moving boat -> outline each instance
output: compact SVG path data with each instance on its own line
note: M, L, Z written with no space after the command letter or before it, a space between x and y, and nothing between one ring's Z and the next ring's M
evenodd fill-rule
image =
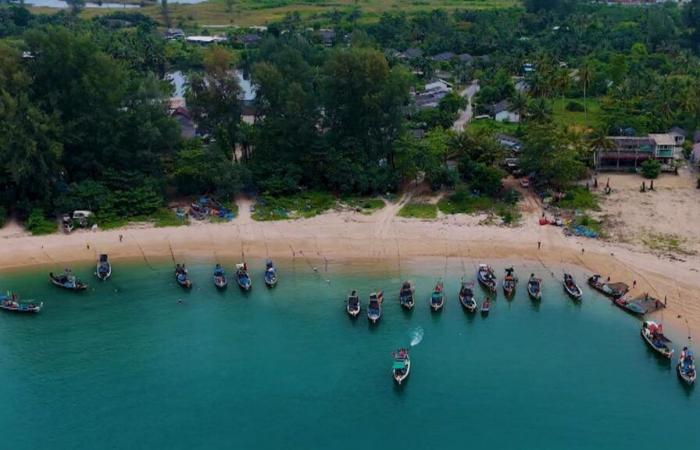
M371 323L377 323L381 319L382 313L383 292L381 290L370 293L369 300L368 309L367 313L368 319Z
M215 286L219 289L223 289L227 287L228 283L228 279L224 270L220 264L216 264L213 274L213 279Z
M619 298L623 296L628 292L629 288L626 284L622 283L615 283L603 282L601 275L596 274L589 277L588 282L589 286L597 290L605 295L614 299Z
M17 296L13 292L13 294L4 295L0 295L0 309L12 312L23 313L39 313L43 306L43 302L38 302L31 301L22 303L17 300Z
M176 264L175 272L174 273L176 281L180 286L186 289L190 289L192 286L192 282L189 278L188 271L184 264Z
M480 284L492 292L496 292L496 278L493 269L489 266L485 264L480 264L477 273L477 278Z
M430 304L432 311L436 312L442 309L444 305L444 300L443 281L439 280L436 284L433 291L432 296L431 294Z
M684 347L680 355L679 361L677 365L677 371L678 375L684 383L685 382L688 386L694 385L695 380L697 375L695 366L694 361L694 357L691 351L686 347Z
M352 318L356 318L359 314L361 309L361 305L359 296L356 290L354 290L347 296L346 303L346 311Z
M265 283L269 288L276 286L278 279L276 268L273 263L269 258L266 262L266 270L264 276Z
M641 336L654 351L660 355L670 360L673 353L673 349L669 347L670 340L664 336L662 325L652 321L644 321L641 330Z
M582 291L578 285L576 284L574 279L572 275L564 272L564 277L563 286L566 293L574 300L581 300L582 296Z
M395 382L400 385L406 380L410 373L410 360L408 350L404 348L399 349L392 353L394 360L392 368L392 374Z
M528 294L532 300L541 300L541 285L542 281L540 278L536 278L534 274L531 274L528 284L527 288Z
M86 290L88 286L87 284L78 280L72 273L71 269L65 269L64 274L56 276L51 272L49 275L50 282L56 286L65 289L69 290L78 291Z
M517 278L514 275L514 270L513 267L505 269L506 273L502 284L504 293L506 297L511 297L514 295L517 282Z
M240 263L236 265L237 270L236 275L237 282L240 288L245 291L249 291L252 286L252 281L249 275L247 268L247 264L245 263Z
M466 311L471 313L475 312L478 306L474 298L474 291L473 293L474 283L472 282L466 282L462 281L460 290L459 295L459 299L462 306Z
M489 314L490 310L491 302L489 298L487 297L483 302L481 308L481 312L482 316L486 316Z
M400 304L404 309L408 310L412 310L414 306L414 289L410 281L404 281L400 290L399 295L399 300Z
M108 259L108 254L101 254L97 263L96 275L100 280L104 281L110 278L112 273L112 269L111 264Z

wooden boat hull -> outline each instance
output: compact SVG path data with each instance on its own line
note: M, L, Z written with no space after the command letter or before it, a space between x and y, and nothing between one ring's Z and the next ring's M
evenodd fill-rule
M98 263L97 269L95 274L97 278L101 280L101 281L105 281L109 279L111 277L112 271L111 265L108 266L108 270L105 272L101 272L100 269L101 268L99 264Z
M192 287L192 283L191 280L187 279L183 281L176 279L177 284L181 287L185 289L189 289Z
M432 311L435 312L441 311L444 305L444 299L443 299L438 303L433 303L431 300L430 306Z
M228 284L228 279L224 277L222 278L224 279L218 279L215 276L214 280L214 284L217 289L222 290L227 288Z
M684 373L681 363L679 362L676 367L677 374L680 380L688 386L693 386L695 382L697 374L697 370L690 376Z
M655 346L650 335L643 326L640 332L642 338L647 344L654 352L656 354L665 359L670 360L673 354L673 350L667 347L661 348Z
M375 324L379 322L382 316L382 314L381 312L377 313L372 312L368 312L367 316L370 323Z
M479 275L478 280L480 285L486 289L492 292L496 292L496 282L492 280L490 280L482 279Z
M623 297L619 298L613 299L613 304L614 304L628 313L635 316L639 317L643 317L645 313L643 310L639 309L635 304L626 302Z
M70 287L66 286L61 282L53 277L50 273L49 278L50 282L55 286L56 286L63 289L71 291L83 291L87 289L88 285L84 283L78 281L75 287Z
M537 301L541 300L541 292L537 290L534 290L530 288L528 288L528 295L530 298L531 299Z
M265 277L265 283L267 287L272 288L276 286L278 279L277 281L277 277L276 277L272 279L268 279L268 277Z
M476 312L477 308L477 305L475 301L474 301L472 297L471 299L466 297L460 296L460 303L465 312L472 313Z
M578 286L574 286L574 288L567 286L564 282L564 290L568 296L572 299L577 301L582 299L582 292L580 288Z
M351 309L350 306L346 306L346 311L348 315L352 318L357 318L359 315L361 311L360 312L360 308L355 309Z
M240 289L244 291L249 291L252 287L252 283L249 277L242 277L238 276L237 279L237 283Z
M403 384L409 376L410 374L410 359L406 361L406 369L405 373L402 374L396 371L392 371L392 376L394 380L399 386Z
M36 304L23 304L21 303L16 306L12 306L4 304L0 304L0 309L10 312L21 314L35 314L40 312L43 307L43 302Z
M514 295L515 291L515 286L510 286L506 284L506 282L503 283L503 287L504 295L507 297L511 297Z

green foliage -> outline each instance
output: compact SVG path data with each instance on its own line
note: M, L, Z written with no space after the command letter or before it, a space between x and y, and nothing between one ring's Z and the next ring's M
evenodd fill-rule
M584 112L585 110L584 106L580 103L575 101L568 101L566 104L566 110L570 112Z
M385 204L384 200L380 198L372 197L346 197L341 198L342 203L357 211L358 211L364 214L370 214L380 209L384 208Z
M584 214L576 217L574 221L574 225L583 226L594 231L600 235L604 235L605 232L602 221L597 220L586 214Z
M148 217L154 222L155 227L166 227L186 225L187 224L186 220L179 218L173 210L166 208L160 208Z
M577 186L566 190L564 198L558 202L558 206L565 209L588 210L598 210L600 209L598 197L593 193L584 187Z
M654 159L646 159L641 165L641 172L644 177L648 179L657 179L661 172L661 163Z
M502 190L502 180L506 175L504 171L496 167L481 163L476 163L466 160L461 164L462 173L462 177L469 185L473 191L492 197L497 196Z
M524 149L520 159L521 166L526 173L535 173L535 182L559 187L566 187L583 176L586 170L585 165L582 161L582 150L572 141L571 137L558 128L550 124L534 124L528 127L524 140Z
M433 219L437 218L438 207L434 204L415 202L409 202L400 209L398 213L398 216L406 218Z
M489 197L484 195L479 195L469 191L466 186L460 186L449 196L441 200L438 204L439 210L446 214L471 214L480 212L499 215L504 224L508 225L517 223L520 219L521 215L517 205L519 194L515 191L509 191L500 198Z
M55 233L57 230L57 223L45 217L43 210L39 209L33 209L31 212L27 220L26 225L27 230L33 235L42 235Z
M285 197L261 196L255 204L255 209L252 215L253 219L261 221L290 219L299 218L308 218L320 214L333 207L336 203L336 199L331 195L324 192L311 191Z
M1 228L5 225L7 218L7 211L5 207L4 206L0 206L0 228Z

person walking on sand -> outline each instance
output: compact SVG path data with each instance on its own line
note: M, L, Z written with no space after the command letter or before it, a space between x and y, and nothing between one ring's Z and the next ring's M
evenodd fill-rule
M119 242L122 242L123 240L123 236L121 233L119 236Z
M538 250L542 249L541 248L541 241L538 241Z
M637 283L637 281L635 280L633 280L633 288L635 288Z

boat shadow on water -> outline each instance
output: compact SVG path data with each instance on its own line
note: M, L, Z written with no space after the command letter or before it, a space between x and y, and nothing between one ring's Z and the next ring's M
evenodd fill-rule
M675 370L675 365L671 363L673 359L665 357L652 349L648 346L645 346L646 350L646 354L648 358L655 361L657 367L666 371Z

